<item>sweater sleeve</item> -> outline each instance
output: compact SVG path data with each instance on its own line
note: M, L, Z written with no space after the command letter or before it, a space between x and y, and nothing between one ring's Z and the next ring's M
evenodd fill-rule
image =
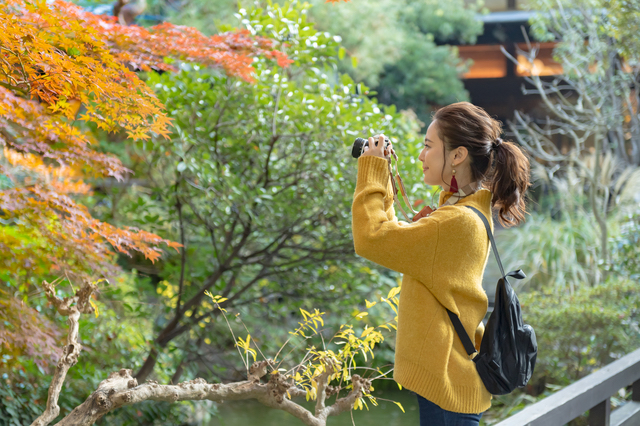
M431 217L422 219L413 223L398 221L393 211L393 201L387 163L385 159L371 156L358 159L358 178L352 206L352 228L355 250L357 254L385 267L413 277L429 287L432 287L432 268L438 235L438 221Z

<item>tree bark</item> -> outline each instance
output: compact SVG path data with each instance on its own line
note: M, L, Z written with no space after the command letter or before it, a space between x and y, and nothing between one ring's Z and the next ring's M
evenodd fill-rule
M305 391L295 386L279 373L270 374L268 383L261 382L261 378L265 376L269 366L273 365L272 359L253 363L250 369L248 380L229 384L209 384L203 379L199 378L176 385L160 385L153 381L138 386L137 382L131 375L131 370L125 369L112 373L99 386L84 403L77 407L57 424L57 426L88 426L93 424L107 413L121 407L147 400L171 402L190 400L208 400L220 402L231 400L254 399L269 407L283 410L296 417L309 426L325 426L328 416L337 415L352 408L355 402L371 386L371 382L356 375L352 376L353 388L346 397L338 399L332 406L324 407L326 383L323 383L322 402L318 402L315 415L290 399L306 395ZM322 382L328 382L329 373L321 376Z
M127 26L133 24L137 16L143 13L146 8L146 0L119 0L114 4L113 15L117 17L119 24Z
M94 310L90 304L89 299L98 286L88 283L79 289L73 297L62 299L58 298L55 294L55 289L53 285L45 281L43 284L47 298L56 308L61 315L68 316L69 332L67 338L67 343L63 349L63 354L58 363L49 388L46 408L44 412L33 422L31 426L46 426L58 416L60 412L60 408L57 402L68 371L72 366L76 364L82 347L78 342L79 330L79 319L81 313L92 313Z

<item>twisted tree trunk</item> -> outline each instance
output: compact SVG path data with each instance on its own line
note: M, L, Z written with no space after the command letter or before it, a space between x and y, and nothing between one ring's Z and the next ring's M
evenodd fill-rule
M59 395L67 373L70 368L76 364L82 347L78 342L79 330L79 319L81 313L92 313L95 309L89 304L89 299L98 286L95 284L85 284L73 297L62 299L58 298L55 294L55 289L53 285L45 281L43 284L48 300L51 301L61 315L68 316L69 332L67 338L67 343L63 349L63 354L58 363L49 388L46 408L44 412L33 422L31 426L46 426L58 416L60 412L60 408L58 404Z
M283 410L296 417L309 426L326 426L327 417L337 415L352 408L356 400L371 386L371 382L356 375L352 376L353 388L348 395L337 400L333 405L326 407L325 402L330 393L326 391L331 369L318 378L322 391L318 393L315 415L290 399L305 396L306 392L285 379L280 373L271 374L268 382L262 382L261 378L265 376L273 361L267 360L254 363L251 367L248 380L229 384L210 384L200 378L174 385L160 385L153 380L138 386L136 379L131 376L131 370L125 369L110 374L89 397L86 401L59 422L56 426L88 426L93 424L107 413L121 407L147 400L171 402L190 400L209 400L219 402L232 400L255 399L267 407Z
M332 406L325 406L326 399L340 389L329 386L330 377L335 373L332 365L325 365L325 371L315 378L318 384L317 401L314 414L291 399L307 395L306 391L296 386L292 379L285 376L276 371L272 371L267 382L261 380L274 365L273 361L269 359L252 364L249 370L248 380L227 384L210 384L200 378L174 385L160 385L153 380L139 386L130 369L122 369L109 375L87 399L59 422L57 426L89 426L111 411L124 406L147 400L171 402L190 400L209 400L219 402L227 400L256 399L265 406L283 410L296 417L309 426L326 426L327 418L351 409L357 399L361 398L371 388L371 380L353 374L351 381L354 386L345 397L338 399ZM61 299L55 295L55 288L51 283L43 282L47 297L56 307L59 313L69 317L70 328L63 354L58 364L50 386L46 409L32 424L32 426L47 426L61 413L57 402L67 373L72 366L76 364L82 347L78 342L79 330L79 318L82 313L91 313L95 310L90 303L90 297L97 288L97 283L87 283L72 297Z

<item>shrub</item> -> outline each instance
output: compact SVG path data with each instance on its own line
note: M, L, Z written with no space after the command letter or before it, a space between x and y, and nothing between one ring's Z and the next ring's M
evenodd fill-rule
M528 293L520 296L525 321L533 326L536 332L538 343L538 358L534 373L528 389L528 393L537 394L544 390L546 384L567 385L620 358L640 346L640 331L638 327L640 318L640 295L637 282L613 277L603 284L594 287L582 286L572 295L559 297L556 292L549 291Z

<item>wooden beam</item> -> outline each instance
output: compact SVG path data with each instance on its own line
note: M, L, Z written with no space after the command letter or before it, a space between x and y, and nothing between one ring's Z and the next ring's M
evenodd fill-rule
M589 410L589 426L610 426L611 407L611 403L610 398L606 399L594 407Z
M526 408L495 426L562 426L596 406L613 395L620 389L640 380L640 349L633 352L546 398Z
M621 407L615 410L611 413L611 417L610 426L637 426L640 422L640 402L630 401Z

